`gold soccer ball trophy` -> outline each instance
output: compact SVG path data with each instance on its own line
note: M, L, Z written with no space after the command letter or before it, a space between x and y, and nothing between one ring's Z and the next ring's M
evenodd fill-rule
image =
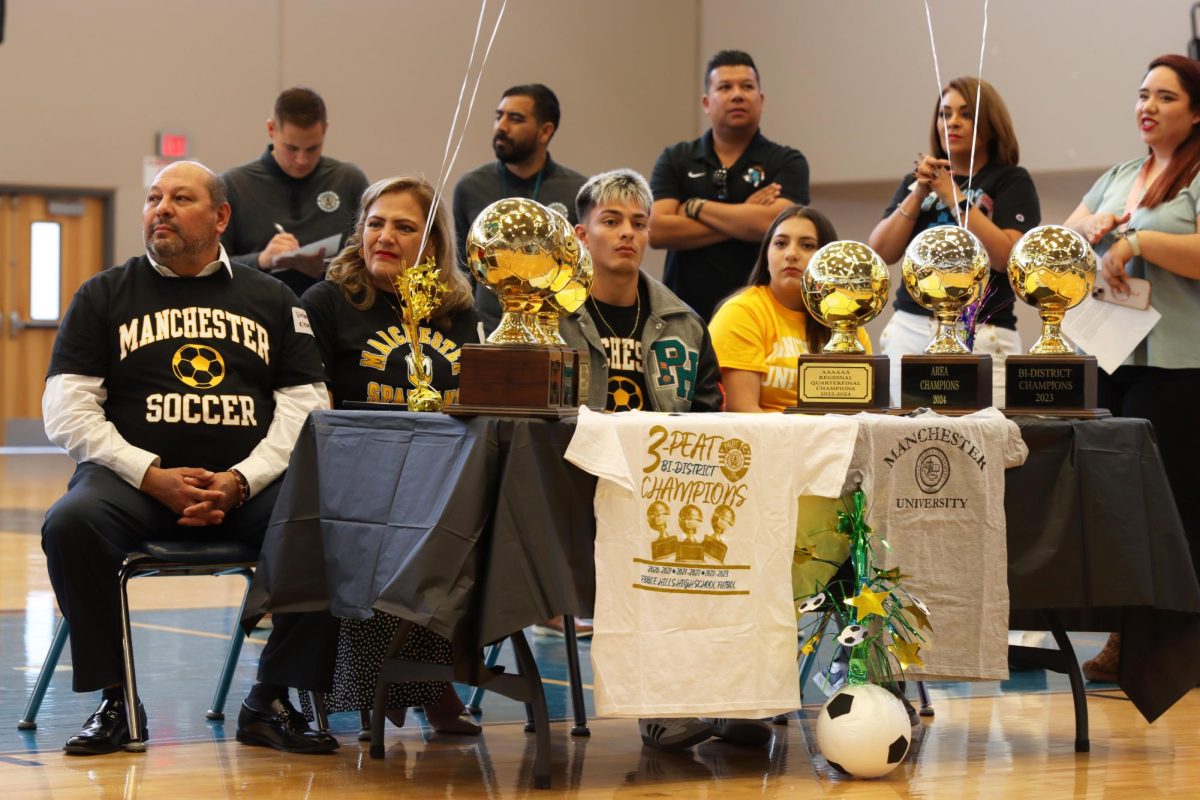
M989 261L986 251L976 236L964 228L946 225L926 229L916 236L906 249L901 268L904 283L912 298L921 306L934 312L937 325L934 337L924 351L925 354L966 354L970 352L959 333L958 321L964 307L978 299L988 276Z
M534 201L522 198L509 198L495 202L484 209L474 221L467 236L466 248L468 264L474 276L497 296L503 312L498 328L486 339L489 344L510 345L536 345L545 343L538 331L537 315L563 273L572 274L578 264L565 264L563 234L555 213Z
M866 350L857 338L857 329L876 317L887 303L889 281L888 268L880 256L864 244L852 241L835 241L817 250L809 262L802 277L804 302L812 316L832 330L831 338L822 351L826 353L862 354Z
M582 306L588 296L593 278L593 265L589 252L579 241L567 218L552 210L558 232L555 256L562 266L562 270L550 288L552 293L546 295L537 316L536 334L540 335L542 343L564 346L568 345L559 332L558 322L561 316L572 314Z
M1029 354L1074 354L1073 350L1061 336L1061 323L1066 311L1080 303L1093 289L1097 266L1094 252L1084 237L1073 230L1062 226L1048 225L1034 228L1022 236L1013 248L1008 265L1008 276L1017 297L1038 308L1042 323L1041 335L1029 350Z

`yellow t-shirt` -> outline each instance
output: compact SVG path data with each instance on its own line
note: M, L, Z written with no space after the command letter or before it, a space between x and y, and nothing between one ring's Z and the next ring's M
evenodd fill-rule
M805 331L807 313L786 308L775 299L768 286L752 286L731 298L717 311L709 325L713 345L721 368L746 370L763 374L759 405L765 411L778 412L795 405L797 397L797 356L808 352ZM870 341L863 329L858 330L858 340L871 352Z

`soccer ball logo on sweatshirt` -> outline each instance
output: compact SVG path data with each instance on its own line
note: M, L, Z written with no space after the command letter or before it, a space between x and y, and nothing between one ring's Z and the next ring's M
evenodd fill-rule
M210 389L221 383L226 373L223 357L213 348L205 344L189 343L180 347L172 357L171 364L173 374L188 387L199 389Z

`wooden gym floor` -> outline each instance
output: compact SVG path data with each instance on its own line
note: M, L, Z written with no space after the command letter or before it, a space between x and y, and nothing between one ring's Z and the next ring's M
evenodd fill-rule
M552 790L539 792L530 785L533 739L524 733L522 707L495 695L483 699L482 737L440 737L413 713L404 729L389 728L386 759L373 761L357 738L357 715L335 715L331 722L343 748L331 756L301 757L241 746L233 740L238 704L252 682L263 633L246 642L222 725L204 718L244 583L238 578L147 579L131 582L139 683L150 717L151 742L146 753L72 759L58 749L94 708L97 698L70 693L70 652L64 655L33 732L15 728L55 628L56 612L37 535L45 509L63 492L72 466L63 454L0 454L0 796L16 798L332 797L497 798L526 797L716 798L769 797L933 798L1200 797L1200 691L1193 691L1152 726L1146 723L1114 685L1089 685L1092 752L1073 752L1073 710L1065 677L1038 671L1014 673L1008 682L933 684L934 718L921 720L908 761L886 778L873 781L841 780L815 753L813 722L822 696L810 685L804 694L810 705L786 727L777 727L769 748L745 749L713 740L683 753L665 754L642 747L634 720L590 720L591 738L571 738L562 640L532 637L553 717ZM1092 655L1103 642L1102 634L1072 635L1081 658ZM585 683L591 677L584 645Z

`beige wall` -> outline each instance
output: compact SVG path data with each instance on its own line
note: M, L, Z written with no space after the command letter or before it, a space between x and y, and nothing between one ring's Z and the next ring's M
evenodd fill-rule
M191 134L194 157L219 170L257 157L265 145L265 121L280 88L307 83L323 94L330 111L329 155L358 162L372 179L407 171L436 176L471 44L479 3L474 0L119 0L9 0L6 39L0 50L0 183L85 186L117 189L116 253L121 260L140 251L141 164L160 128ZM555 158L585 173L626 164L648 173L664 144L696 134L693 110L698 17L695 0L606 0L602 3L549 0L511 0L480 87L454 177L490 158L490 125L498 94L511 84L540 81L556 89L563 107L563 125L551 148Z
M750 50L761 69L767 101L763 130L772 138L801 148L810 160L815 184L899 178L918 152L926 149L937 85L922 0L808 0L796 3L771 0L701 0L701 58L724 46ZM1100 168L1137 155L1139 140L1133 117L1133 102L1147 62L1162 52L1187 52L1190 0L991 0L983 76L997 87L1011 110L1021 145L1022 163L1033 172ZM977 74L983 0L930 0L943 84L954 76Z
M152 150L157 129L189 132L195 157L220 170L255 157L265 144L264 123L276 92L289 85L312 84L326 97L331 115L329 154L358 162L372 178L408 171L436 175L480 5L474 0L145 0L9 0L6 39L0 50L0 183L77 185L117 189L117 254L123 258L140 250L141 159ZM557 159L587 173L626 164L648 173L663 145L696 135L706 126L699 110L700 72L707 57L722 46L750 49L761 66L768 100L763 129L771 138L799 146L811 160L815 202L830 211L844 237L865 239L900 174L926 142L935 79L920 0L510 0L453 177L490 158L489 131L494 103L504 86L541 80L556 88L564 108L563 126L551 149ZM1013 110L1025 162L1038 181L1048 222L1062 220L1090 175L1139 151L1131 106L1142 68L1153 55L1186 47L1190 0L1154 0L1136 5L1123 0L993 0L984 75L998 86ZM933 0L943 78L976 71L982 0Z

